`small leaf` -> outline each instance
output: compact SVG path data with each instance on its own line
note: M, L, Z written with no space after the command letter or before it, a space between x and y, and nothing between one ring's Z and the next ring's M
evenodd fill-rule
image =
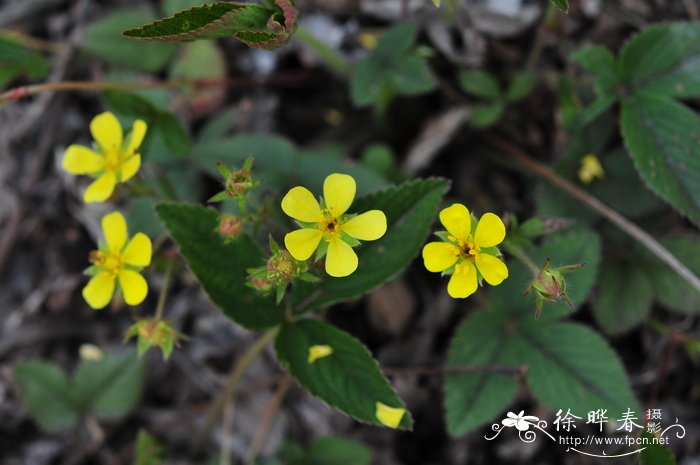
M595 88L599 96L606 96L614 94L619 80L616 72L617 68L613 54L607 48L600 46L590 46L582 49L572 54L571 60L579 64L582 68L595 76L596 80Z
M464 91L472 95L486 99L491 100L499 98L501 94L501 90L498 81L487 71L480 69L476 69L472 70L465 70L459 73L459 81Z
M413 47L415 43L417 35L417 28L415 24L410 22L402 22L390 28L383 33L379 39L374 51L375 55L387 58L393 61L398 57L410 51Z
M437 81L432 72L426 59L418 56L408 56L394 64L389 76L390 81L398 94L410 96L423 94L434 90L437 86Z
M136 452L135 465L161 465L165 458L165 451L151 435L146 430L140 429L138 434L136 446Z
M562 11L566 13L568 13L569 6L568 1L569 0L551 0L551 3Z
M315 439L310 448L309 454L306 458L308 465L369 465L372 459L372 451L363 445L355 441L340 437L326 436Z
M83 46L86 50L109 63L140 71L153 72L158 71L166 65L177 49L171 44L140 44L121 36L121 30L152 20L153 16L142 10L130 9L116 11L89 26L84 33Z
M472 115L472 125L478 128L487 128L498 122L501 118L504 112L505 108L503 104L499 102L496 102L491 104L480 105L475 108Z
M376 403L380 402L391 407L403 407L403 404L380 371L377 362L362 343L347 333L329 324L314 320L303 320L293 323L284 324L276 339L275 345L279 361L292 375L303 386L326 403L358 420L382 426L376 416ZM309 348L315 345L327 345L333 348L332 355L319 359L312 364L308 362ZM410 414L407 410L399 426L402 429L410 429L413 423Z
M262 253L256 244L246 235L239 236L236 241L227 242L217 233L218 215L216 211L199 206L184 204L161 204L156 209L160 218L179 247L190 268L214 303L231 319L250 329L262 329L274 326L281 322L283 316L272 300L262 297L252 289L246 286L247 270L264 264Z
M174 15L137 28L125 31L123 35L133 38L170 42L181 42L202 39L215 39L233 36L250 46L271 49L283 45L290 39L296 28L296 20L298 13L291 0L275 0L274 5L271 1L260 4L247 3L217 2L211 5L203 5L179 12Z
M528 73L517 73L511 81L505 96L505 98L508 102L515 103L520 101L529 96L534 88L536 83L535 77Z
M676 460L672 452L666 445L658 444L654 444L655 436L647 430L643 430L639 437L646 440L649 444L642 448L640 455L640 465L676 465Z
M79 415L79 410L72 396L68 380L64 372L56 366L48 363L37 361L19 363L14 370L15 380L19 387L25 404L38 423L46 430L53 431L76 426Z

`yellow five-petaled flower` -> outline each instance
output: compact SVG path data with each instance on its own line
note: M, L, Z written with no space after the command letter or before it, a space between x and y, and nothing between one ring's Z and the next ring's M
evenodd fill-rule
M116 117L111 112L104 112L94 117L90 124L90 130L96 142L95 150L81 145L72 145L67 148L62 164L63 168L70 173L81 175L85 174L97 179L89 185L84 194L84 202L101 202L107 200L112 194L117 183L123 183L132 178L138 172L141 162L141 156L137 152L145 136L147 129L147 124L141 120L135 120L131 133L124 140L122 127Z
M144 233L138 233L128 242L127 225L121 213L114 212L102 217L102 227L105 243L100 245L100 249L91 253L90 259L92 266L87 270L93 276L83 290L82 294L88 305L94 309L104 308L112 300L117 282L124 296L124 301L129 305L138 305L146 298L148 291L148 286L146 281L139 271L151 263L152 247L150 239Z
M496 246L505 239L505 227L501 219L493 213L485 213L472 229L471 214L463 204L454 204L441 211L439 217L448 234L443 236L444 242L432 242L425 245L422 254L425 266L430 272L452 272L448 287L448 294L454 298L465 298L475 292L481 277L492 286L498 285L508 277L508 268L497 256L499 252Z
M285 246L295 259L303 261L309 259L320 245L326 250L325 270L332 277L344 277L354 272L358 266L358 258L352 248L360 240L368 241L380 239L385 233L387 228L386 216L379 210L371 210L358 215L346 215L355 197L356 189L356 182L351 176L337 173L326 177L323 187L324 196L320 204L309 190L300 186L291 189L284 197L281 205L284 212L298 222L302 229L288 233L285 237Z

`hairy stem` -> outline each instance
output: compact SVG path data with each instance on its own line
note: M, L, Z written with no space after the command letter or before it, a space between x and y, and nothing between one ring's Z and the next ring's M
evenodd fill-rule
M169 286L171 278L174 265L173 261L169 261L166 270L161 290L160 291L155 314L155 320L158 321L162 319Z
M541 269L522 249L521 247L515 245L508 241L507 241L502 245L506 251L512 255L527 267L533 274L537 275L540 273Z
M661 244L639 227L625 218L617 212L555 172L547 166L537 161L518 147L492 133L485 133L484 138L491 144L519 162L537 175L541 176L608 220L630 236L638 241L672 269L700 293L700 278Z

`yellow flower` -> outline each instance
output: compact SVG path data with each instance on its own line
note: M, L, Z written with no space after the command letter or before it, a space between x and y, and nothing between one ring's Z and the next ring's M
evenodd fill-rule
M581 158L580 164L581 164L578 175L582 183L589 184L595 179L603 179L605 176L605 172L599 160L595 154L589 153Z
M396 408L388 406L380 402L375 402L375 416L380 423L388 427L395 429L399 426L406 412L405 408Z
M96 150L80 145L72 145L68 147L62 162L63 167L68 173L80 175L86 174L96 179L88 187L84 194L84 202L101 202L107 200L112 194L117 183L123 183L132 178L138 172L141 162L141 156L137 152L145 136L147 129L147 124L141 120L135 120L131 134L124 139L122 127L116 117L111 112L104 112L94 117L90 124L90 130L96 142L95 146Z
M149 265L151 261L152 247L150 239L144 233L137 233L128 243L127 226L123 216L118 212L114 212L102 217L102 227L105 243L100 245L100 250L91 252L90 260L93 266L87 270L93 276L83 290L82 294L88 305L94 309L104 308L111 301L118 281L119 287L123 293L125 302L129 305L138 305L146 298L148 291L147 282L139 272L141 268Z
M320 204L309 190L300 186L291 189L284 197L281 204L283 211L289 216L295 219L302 228L287 234L285 238L285 246L296 260L305 261L321 246L320 257L326 254L325 270L332 277L344 277L354 272L358 266L358 258L352 248L360 240L370 241L379 239L385 234L387 227L385 214L379 210L371 210L358 215L350 215L346 214L355 197L356 189L356 182L351 176L337 173L326 177L323 187L324 196Z
M432 242L425 245L422 254L425 266L430 271L452 273L448 286L448 294L454 298L465 298L475 292L481 277L494 286L499 284L508 277L508 268L497 256L499 252L495 247L505 239L505 227L501 219L493 213L484 214L473 229L471 215L467 208L461 204L454 204L440 212L440 220L448 233L437 233L445 242Z

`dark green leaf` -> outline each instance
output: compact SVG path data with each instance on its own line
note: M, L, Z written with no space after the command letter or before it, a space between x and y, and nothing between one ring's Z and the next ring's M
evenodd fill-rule
M480 105L475 108L472 115L472 125L478 128L486 128L495 124L500 120L504 112L505 108L503 104L499 102L494 102L496 103Z
M667 308L674 311L690 314L696 314L700 312L700 293L689 285L686 281L679 277L677 273L655 259L647 268L651 281L656 292L656 299ZM700 275L700 237L695 234L686 234L681 236L661 239L661 243L675 256L685 264L694 272Z
M607 48L600 46L591 46L580 50L571 55L571 59L578 64L585 70L594 75L596 79L596 90L599 96L606 96L615 94L618 83L617 69L614 56Z
M36 361L19 363L14 370L15 380L20 389L24 403L37 421L42 427L50 431L59 430L63 428L74 427L77 423L79 415L79 410L73 399L67 377L58 367L44 362Z
M362 343L350 335L334 326L315 320L303 320L283 325L275 344L279 361L301 385L328 404L360 421L381 425L376 416L376 403L380 402L390 407L401 408L403 404L380 371L377 362ZM329 345L333 351L331 355L318 359L313 363L308 363L309 348L315 345ZM401 421L400 428L409 429L412 425L411 415L407 410Z
M529 96L534 88L536 83L535 77L528 73L519 73L511 80L505 97L507 101L513 103L518 102Z
M171 44L142 44L120 36L123 30L152 20L153 16L142 10L134 9L116 11L89 26L84 33L83 46L87 51L112 64L141 71L152 72L158 71L166 65L176 50L175 45Z
M142 429L140 429L138 434L136 446L136 452L135 465L159 465L163 463L165 456L165 451L149 433Z
M388 226L387 232L380 240L364 243L357 251L359 259L359 268L355 273L342 279L327 277L320 286L315 286L319 296L311 301L305 311L320 308L358 297L392 279L410 263L418 253L428 234L443 196L449 188L449 183L441 178L413 181L356 199L350 212L359 213L373 209L380 209L386 214ZM300 297L297 301L306 300Z
M199 206L183 204L162 204L157 207L157 212L188 263L190 268L212 300L216 304L223 310L225 314L238 323L251 329L264 329L279 324L282 319L282 312L271 299L263 297L245 285L247 274L245 270L263 265L264 261L261 251L247 235L240 236L236 241L226 243L217 232L218 228L218 216L216 211Z
M432 72L425 58L417 56L408 56L394 64L389 76L390 81L397 94L410 96L423 94L434 90L437 86L437 81Z
M42 55L27 48L11 37L5 37L0 30L0 89L18 77L26 76L32 79L41 79L47 76L49 71L49 65Z
M459 73L459 81L464 91L472 95L490 100L493 100L499 98L501 94L501 90L498 81L487 71L480 69L476 69L472 70L465 70Z
M552 4L564 12L567 13L569 8L568 0L551 0Z
M410 51L415 43L417 34L417 28L414 23L404 22L396 25L384 32L380 37L374 52L377 56L390 61L396 61L398 57Z
M369 465L372 459L372 453L370 449L355 441L339 437L328 436L317 438L312 444L307 459L309 465Z
M667 446L659 444L654 444L653 442L656 437L651 433L645 430L640 434L640 438L645 438L649 445L642 448L642 452L640 454L640 465L676 465L676 460L673 454Z

